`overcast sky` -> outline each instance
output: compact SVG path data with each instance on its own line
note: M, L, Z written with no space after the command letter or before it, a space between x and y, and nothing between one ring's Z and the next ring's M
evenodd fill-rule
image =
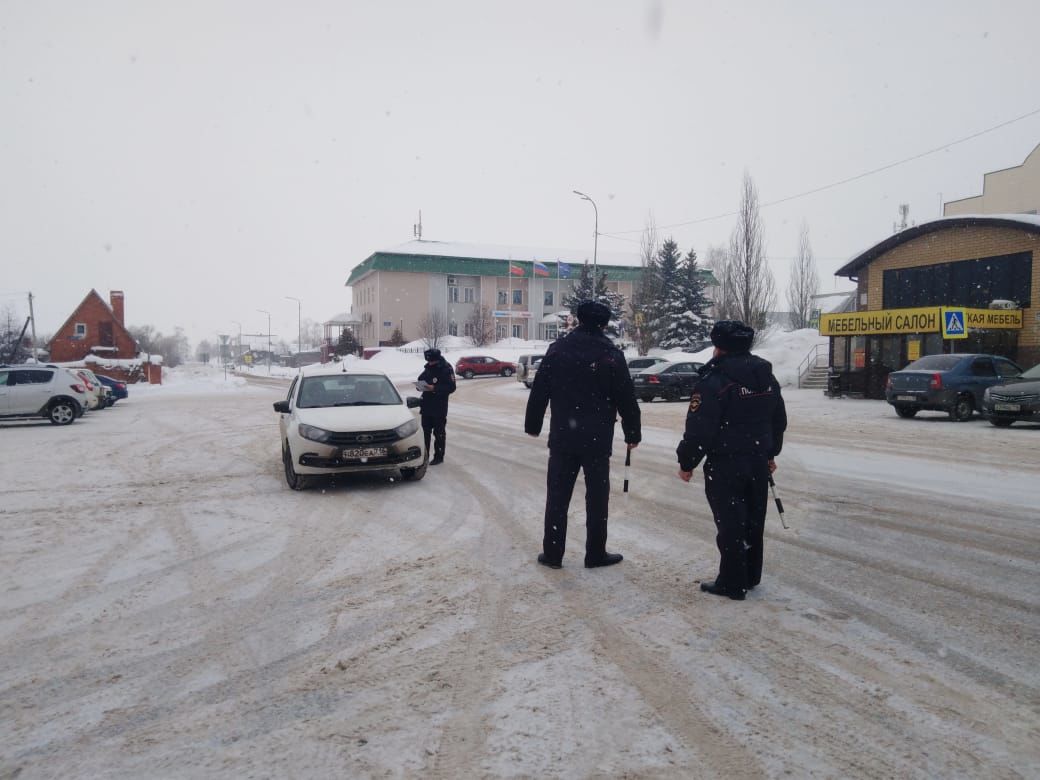
M637 241L649 212L662 227L734 211L743 171L750 171L764 203L817 188L962 139L1040 108L1039 2L611 2L607 0L498 2L257 2L112 0L88 2L0 1L0 302L24 316L27 291L35 293L38 334L53 333L90 289L125 291L127 322L169 332L181 325L193 342L225 333L265 331L269 309L275 334L295 338L298 297L306 317L320 322L350 307L347 274L373 251L409 241L420 208L428 240L592 249L592 208L571 193L582 189L599 204L600 231ZM783 293L801 219L807 220L825 292L850 286L831 275L850 255L890 235L901 202L917 222L939 217L942 201L981 194L983 173L1020 164L1040 140L1040 113L910 163L762 211L767 252ZM729 217L661 230L686 250L726 242L734 221ZM637 244L601 235L602 251L636 250Z

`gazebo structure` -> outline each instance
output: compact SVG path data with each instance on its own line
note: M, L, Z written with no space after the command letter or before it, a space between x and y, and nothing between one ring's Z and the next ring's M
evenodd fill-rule
M323 323L323 337L321 347L321 359L323 363L329 362L344 331L349 329L358 339L358 329L361 323L361 319L350 311L335 315L329 320Z

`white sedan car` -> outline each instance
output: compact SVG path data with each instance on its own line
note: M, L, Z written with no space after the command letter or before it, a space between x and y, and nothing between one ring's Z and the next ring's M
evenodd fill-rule
M427 459L419 421L411 409L418 404L419 398L402 399L386 374L373 369L347 370L346 364L305 366L292 382L286 400L274 403L274 410L278 412L283 464L287 483L294 490L304 490L312 476L342 473L383 472L408 480L420 480L426 473Z

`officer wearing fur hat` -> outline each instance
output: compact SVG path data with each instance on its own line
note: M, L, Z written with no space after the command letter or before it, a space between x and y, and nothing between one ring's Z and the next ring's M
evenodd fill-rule
M738 321L717 321L710 334L715 348L713 358L698 371L702 375L691 396L683 439L678 446L679 478L688 482L694 470L704 457L705 492L714 516L721 561L715 582L701 582L701 591L742 601L747 591L759 585L762 571L764 526L768 497L768 476L777 468L774 459L780 452L787 423L785 406L770 363L750 353L755 330Z
M432 347L424 352L426 364L416 383L416 388L422 390L420 414L426 450L429 454L432 433L434 441L434 456L429 465L437 465L444 462L446 434L445 430L448 410L448 396L456 390L456 383L454 371L449 363L444 359L440 350Z
M606 551L609 486L609 468L616 418L620 412L625 441L629 449L635 448L641 439L640 414L631 378L622 352L602 333L610 318L610 310L600 302L584 301L577 307L578 328L549 346L536 374L526 408L525 432L532 436L540 435L547 406L551 406L547 492L544 522L543 552L537 558L540 564L557 569L561 567L565 548L568 509L578 472L583 469L585 475L587 532L584 565L588 568L608 566L621 562L623 555Z

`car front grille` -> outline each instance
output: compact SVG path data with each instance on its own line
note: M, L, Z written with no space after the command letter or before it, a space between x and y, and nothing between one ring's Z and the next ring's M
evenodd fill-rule
M1040 401L1040 394L1030 394L1026 395L1022 394L997 393L991 392L990 397L992 401L999 402L1028 403L1032 403Z
M397 441L399 437L394 430L378 430L376 431L363 431L344 433L332 432L325 443L336 446L364 446L382 444Z

